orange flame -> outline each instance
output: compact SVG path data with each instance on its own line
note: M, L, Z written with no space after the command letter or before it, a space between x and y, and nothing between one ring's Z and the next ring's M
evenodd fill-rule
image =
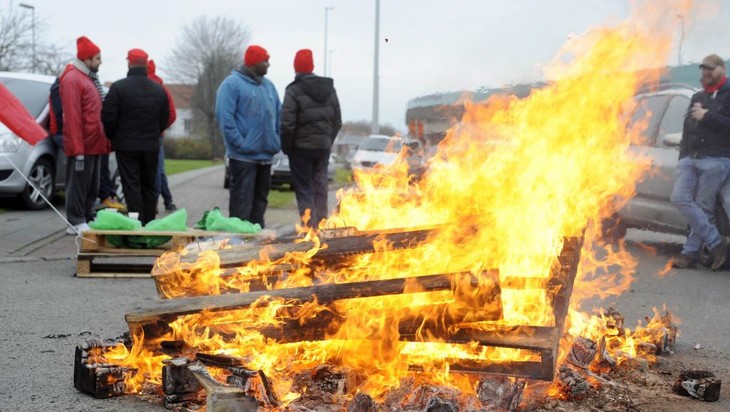
M279 267L289 276L266 285L269 289L409 277L441 273L460 273L449 291L426 292L409 282L411 294L340 301L325 305L264 298L248 309L225 312L205 312L181 317L169 325L173 332L157 340L181 340L203 352L220 353L244 359L251 369L261 369L274 380L277 392L290 401L299 396L292 391L292 376L298 372L326 363L344 366L367 377L358 390L380 397L400 384L412 365L420 365L419 379L456 386L464 393L474 393L474 379L449 372L454 360L475 360L493 363L534 359L535 354L525 350L483 347L475 344L451 344L424 331L415 342L401 342L398 322L411 320L456 328L472 322L484 330L502 325L553 326L557 323L545 287L509 287L513 283L544 285L566 236L587 236L573 297L574 309L583 298L621 294L630 286L636 263L624 249L600 248L591 243L614 198L629 198L645 168L627 154L630 143L638 139L639 130L626 130L621 115L632 106L632 97L640 87L657 82L662 70L651 64L666 61L670 49L675 10L689 10L691 0L637 3L631 17L615 26L595 28L569 42L545 71L551 82L523 99L507 96L494 97L485 104L467 104L461 123L449 131L422 177L414 182L403 157L390 169L356 175L358 188L338 191L339 212L323 223L326 227L349 226L371 230L435 227L432 237L413 248L396 250L384 240L375 244L376 253L354 256L339 268L310 268L311 258L326 245L310 232L304 240L310 247L271 261L266 250L246 265L224 276L216 253L203 253L196 262L182 262L183 254L169 255L157 265L170 274L170 261L175 268L161 288L166 297L184 297L190 289L207 294L248 291L251 281ZM135 379L159 380L159 356L142 349L155 346L137 334L133 351L106 355L108 359L140 369ZM326 318L322 340L284 343L266 336L262 331L311 322ZM591 317L573 310L569 316L570 334L596 339L607 333L606 317ZM618 349L632 357L643 332L624 335ZM496 268L499 274L496 280L484 275Z

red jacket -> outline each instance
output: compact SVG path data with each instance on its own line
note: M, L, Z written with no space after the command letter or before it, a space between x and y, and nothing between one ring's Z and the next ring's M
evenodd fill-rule
M102 100L92 79L86 74L72 65L68 65L61 76L60 91L63 110L63 137L65 156L109 154L111 150L111 145L104 132L101 117Z
M148 76L149 78L162 86L167 96L169 104L169 112L170 114L168 122L168 127L174 123L176 119L176 109L171 95L167 87L163 85L163 80L158 76L156 74L156 67L154 61L150 60L148 64Z
M0 122L4 124L14 133L32 145L48 136L48 134L36 121L21 102L0 82Z

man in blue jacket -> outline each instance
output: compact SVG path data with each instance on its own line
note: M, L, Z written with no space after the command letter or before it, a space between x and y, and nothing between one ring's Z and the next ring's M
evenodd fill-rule
M271 167L273 155L280 151L280 124L281 106L278 94L272 82L265 78L269 65L269 54L264 48L251 44L245 53L243 66L230 74L219 86L216 98L216 118L223 134L225 147L230 161L229 165L230 179L229 215L264 227L264 216L268 202L267 198L271 183Z

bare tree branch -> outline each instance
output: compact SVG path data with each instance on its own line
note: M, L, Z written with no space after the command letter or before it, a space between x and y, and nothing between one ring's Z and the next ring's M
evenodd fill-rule
M171 81L195 85L195 93L191 103L204 120L205 125L202 131L210 141L214 157L221 157L223 153L220 134L215 122L215 99L218 86L232 70L241 65L243 53L248 43L250 34L246 28L234 20L223 17L210 18L202 16L183 29L182 35L166 61L164 71Z

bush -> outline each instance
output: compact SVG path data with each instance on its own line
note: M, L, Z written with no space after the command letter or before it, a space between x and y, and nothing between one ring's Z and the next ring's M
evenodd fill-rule
M167 138L163 140L163 145L166 158L175 159L201 159L208 160L212 158L212 148L209 141L200 139L186 138L177 138L173 139Z

